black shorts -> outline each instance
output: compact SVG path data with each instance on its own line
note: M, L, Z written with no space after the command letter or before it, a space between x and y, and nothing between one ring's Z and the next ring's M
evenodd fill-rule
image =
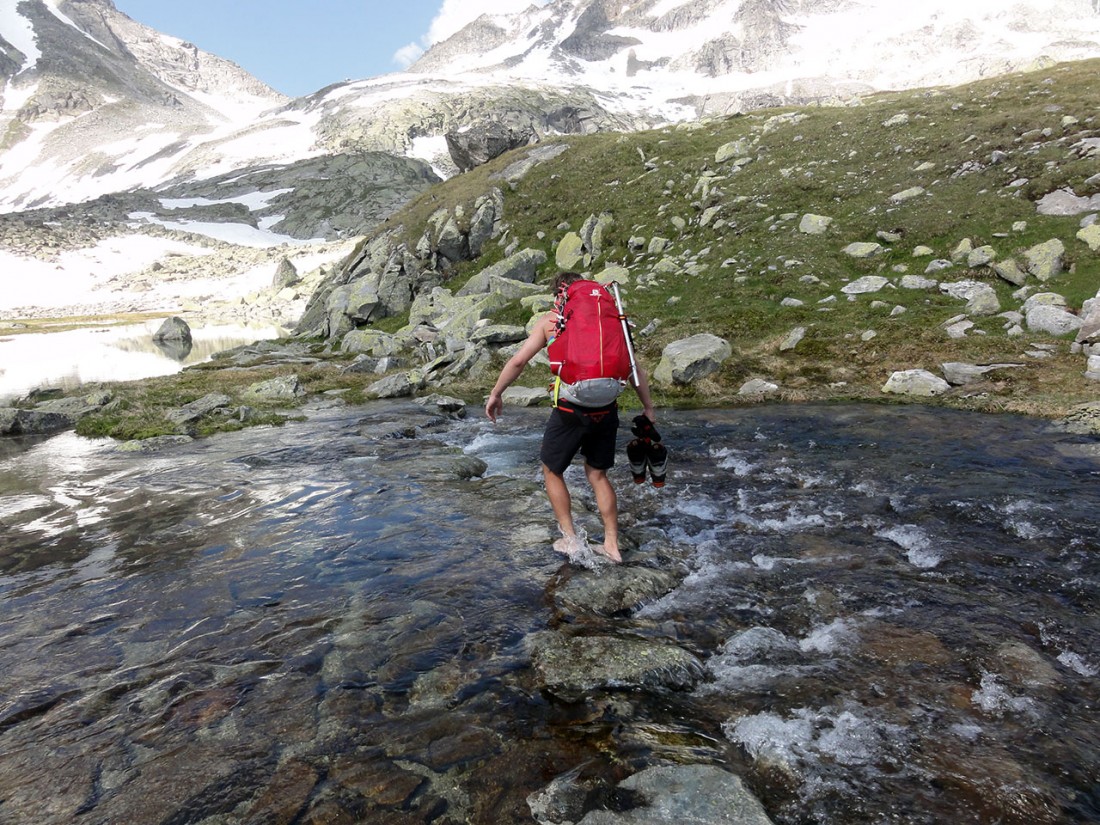
M606 470L614 466L618 422L617 403L607 407L595 409L573 406L566 408L554 408L547 423L539 457L551 472L563 474L579 451L584 457L585 463L595 469Z

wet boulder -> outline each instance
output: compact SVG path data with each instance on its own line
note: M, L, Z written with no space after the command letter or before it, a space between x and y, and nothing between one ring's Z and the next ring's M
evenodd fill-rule
M72 427L72 419L66 414L55 412L44 412L36 410L27 410L11 408L0 408L0 436L39 435L47 435L59 432Z
M594 574L590 573L574 576L554 593L554 601L559 612L568 617L591 615L611 616L632 611L665 595L675 588L681 577L674 572L630 565L619 565Z
M739 777L719 767L711 765L667 765L648 768L626 779L617 786L624 795L637 803L629 809L620 811L598 810L589 812L577 825L683 825L690 823L753 825L773 825L763 806L745 786Z
M1084 435L1100 436L1100 402L1089 402L1072 408L1066 416L1057 422L1056 427L1061 430L1072 433Z
M569 637L554 631L543 631L528 636L526 642L543 688L549 693L566 701L580 701L593 692L616 690L642 690L657 691L689 689L701 680L704 674L703 664L692 653L672 644L606 636Z

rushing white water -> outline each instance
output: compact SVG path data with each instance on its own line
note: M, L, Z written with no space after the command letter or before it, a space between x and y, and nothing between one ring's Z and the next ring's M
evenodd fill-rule
M653 764L713 763L741 775L776 823L1094 822L1100 814L1094 788L1100 761L1100 467L1078 438L1049 432L1037 421L912 408L773 406L664 415L660 425L672 458L667 486L634 485L625 464L610 471L619 493L624 566L554 552L556 532L538 474L538 445L546 411L512 411L495 426L476 416L453 422L412 404L380 403L357 409L315 410L306 422L227 435L145 456L120 455L109 442L63 437L0 444L0 794L6 814L27 821L67 823L82 809L102 821L189 821L228 816L304 785L289 807L319 819L337 798L366 818L451 816L469 821L529 821L528 799L556 776L573 775L581 791ZM540 690L523 639L552 627L571 634L673 643L698 656L706 676L683 691L599 690L577 702L561 702ZM585 576L607 585L607 593L638 592L641 604L613 615L561 607L560 593ZM598 542L600 517L579 467L568 472L577 527ZM487 462L485 478L467 480L438 470L453 460L446 445ZM580 814L615 801L593 795Z

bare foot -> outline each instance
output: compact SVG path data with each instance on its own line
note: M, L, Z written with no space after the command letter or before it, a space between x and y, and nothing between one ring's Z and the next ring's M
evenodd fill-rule
M615 548L608 548L604 543L593 548L596 552L607 557L611 561L616 564L622 564L622 559L620 552Z
M576 536L563 536L553 542L553 549L563 555L570 556L576 551Z

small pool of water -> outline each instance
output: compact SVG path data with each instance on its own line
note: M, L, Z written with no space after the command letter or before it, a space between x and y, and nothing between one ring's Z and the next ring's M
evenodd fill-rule
M259 340L277 338L286 331L274 326L256 326L222 325L192 328L192 345L181 349L157 345L152 337L163 321L155 320L140 324L77 329L58 332L0 335L0 404L10 403L36 389L55 388L71 391L85 384L103 381L126 381L172 374L186 366L208 360L217 352Z

